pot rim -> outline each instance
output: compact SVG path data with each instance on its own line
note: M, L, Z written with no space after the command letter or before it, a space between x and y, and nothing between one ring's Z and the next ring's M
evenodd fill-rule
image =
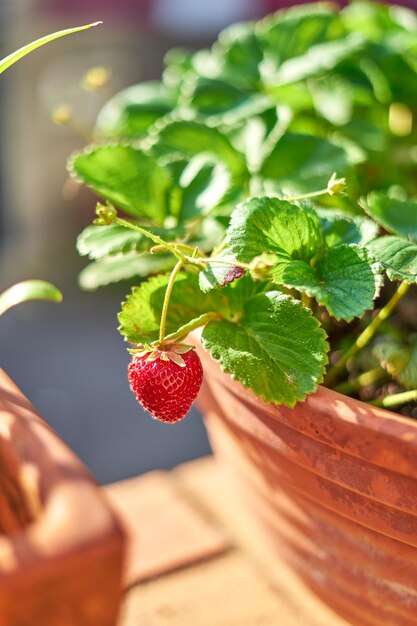
M401 416L386 409L370 405L319 385L316 391L293 408L267 403L222 370L220 363L214 360L208 351L203 348L199 337L194 334L192 338L197 347L207 374L206 379L210 383L210 378L248 405L262 410L269 419L281 421L293 429L321 442L367 461L396 472L417 478L417 420Z

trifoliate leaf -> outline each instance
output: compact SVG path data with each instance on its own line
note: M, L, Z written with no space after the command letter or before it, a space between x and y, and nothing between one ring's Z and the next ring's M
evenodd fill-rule
M233 176L241 177L246 175L246 166L244 157L232 145L226 136L221 133L218 129L209 127L203 124L191 121L175 121L164 124L160 129L156 124L154 128L157 134L154 140L153 149L154 153L158 155L172 154L174 151L189 157L194 155L203 154L210 155L226 164Z
M262 176L272 179L278 183L283 188L292 189L296 191L305 192L326 188L332 172L337 171L338 176L344 175L348 167L348 158L344 149L323 138L311 135L287 133L280 138L262 164L260 172Z
M364 246L376 237L379 229L378 225L371 220L366 218L349 216L339 211L335 211L330 209L316 209L321 222L326 242L329 247L342 244L356 244Z
M375 258L380 262L391 280L400 280L409 283L417 283L417 243L412 242L402 238L393 236L384 236L376 239L369 243L367 247Z
M246 301L241 318L235 323L223 320L210 322L203 330L202 339L203 345L221 365L222 369L266 401L289 406L294 406L296 402L305 398L307 394L313 392L322 379L327 361L326 355L328 348L324 332L310 312L298 302L283 294L274 291L257 295Z
M277 255L277 263L271 274L275 282L280 282L285 265L292 259L301 259L308 262L312 259L326 247L319 218L314 210L271 197L253 198L241 204L233 213L227 236L227 242L230 249L239 261L248 262L264 253Z
M417 342L413 336L409 343L402 342L392 337L384 337L377 342L373 348L373 353L382 367L388 371L391 376L406 388L412 389L417 388Z
M133 217L146 217L161 223L167 214L166 199L167 190L171 183L168 173L152 158L137 148L127 145L116 145L92 146L85 151L74 155L69 164L70 173L80 179L89 187L100 196L110 201Z
M81 288L87 290L94 290L100 287L113 283L137 277L146 277L153 274L170 270L175 265L175 258L171 255L165 255L145 253L139 254L135 252L122 255L109 256L91 263L82 270L78 278Z
M304 261L291 261L285 268L283 273L282 282L288 287L294 288L315 298L319 304L324 305L331 315L338 319L349 321L355 317L359 317L367 310L373 308L373 302L379 290L380 282L375 263L369 256L366 250L353 245L342 244L336 247L329 248L313 267Z
M127 88L118 93L109 100L99 112L96 125L96 131L100 137L111 138L131 138L143 135L156 120L170 112L174 105L174 98L165 86L157 82L146 82Z
M406 200L402 200L391 198L383 192L371 192L366 199L362 199L361 205L364 209L373 219L390 233L417 240L417 202Z
M126 340L132 343L145 343L157 340L165 293L170 276L165 274L154 277L134 288L123 305L119 317L120 326L119 330L125 336ZM178 275L175 281L171 296L166 323L166 335L176 331L185 324L207 312L215 312L221 309L221 300L215 291L205 295L199 290L197 275L183 272Z

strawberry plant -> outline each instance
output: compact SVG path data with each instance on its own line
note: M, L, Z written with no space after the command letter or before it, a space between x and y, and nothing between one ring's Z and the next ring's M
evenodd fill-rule
M130 383L139 400L158 418L162 414L142 389L154 370L156 392L178 394L194 353L181 345L191 330L201 328L201 342L225 371L265 401L292 407L323 384L383 406L408 406L417 398L415 319L400 316L398 305L417 279L416 127L413 112L417 105L417 15L410 10L359 0L341 11L331 3L308 4L276 13L256 23L237 24L223 31L211 49L190 53L177 49L167 55L162 80L133 86L114 96L100 112L94 131L95 142L69 159L69 172L101 198L95 222L78 236L78 251L92 260L79 277L82 288L93 289L122 279L136 283L120 309L120 331L131 347ZM179 414L166 413L168 422L183 416Z

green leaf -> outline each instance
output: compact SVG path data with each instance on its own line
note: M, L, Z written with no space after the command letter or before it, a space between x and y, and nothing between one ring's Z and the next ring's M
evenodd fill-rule
M189 106L199 114L209 119L211 124L235 124L246 120L251 117L258 115L269 109L274 108L275 104L271 97L267 95L254 93L252 94L243 91L229 82L224 81L217 79L198 77L193 84L192 89L188 95L184 98L184 104Z
M384 236L376 239L369 243L367 246L371 253L382 265L386 271L388 276L392 280L400 280L409 283L417 283L417 243L411 242L399 237L391 236Z
M414 12L399 6L389 6L384 4L357 0L341 11L340 17L343 24L352 32L359 32L368 39L377 43L385 43L388 35L393 31L402 31L405 29L415 30L417 23L416 16Z
M134 217L146 217L161 223L166 215L166 196L167 190L171 183L168 173L152 158L139 149L129 145L115 145L91 146L83 152L74 155L69 162L69 169L71 174L79 179L99 195L122 209L128 214Z
M364 246L376 237L379 229L377 224L371 220L366 218L349 216L337 210L325 209L316 209L320 219L326 242L329 247L342 244L356 244Z
M309 81L309 87L312 97L314 106L317 112L325 119L337 126L343 126L349 122L353 114L354 100L353 87L339 76L330 76L314 80Z
M284 61L294 57L301 57L314 45L336 37L343 32L338 22L336 11L321 4L307 4L286 10L279 11L267 17L257 25L257 33L266 52L267 61L273 62L275 67L282 65Z
M417 202L406 200L402 200L391 198L383 192L371 192L366 199L361 199L361 205L364 209L373 219L390 233L417 240Z
M300 81L312 77L328 73L344 60L348 59L363 49L364 45L364 39L356 33L337 40L318 44L310 48L306 53L301 56L286 60L271 76L265 78L268 84L268 88L272 90L277 87Z
M62 293L53 285L45 281L39 280L26 280L12 286L0 294L0 315L4 314L9 309L18 304L34 300L42 300L59 303L63 298Z
M123 305L119 318L120 325L119 329L128 341L135 344L152 342L158 339L160 321L165 293L169 279L169 275L159 275L143 283L140 287L134 288ZM217 312L221 306L221 300L215 291L210 294L204 294L199 290L197 275L183 272L178 275L172 291L166 324L166 334L173 333L185 324L207 312Z
M380 365L389 372L389 374L403 386L409 389L413 389L417 387L417 347L416 336L411 336L408 344L392 337L385 337L379 340L373 348L373 354L377 359Z
M302 208L293 203L271 197L253 198L241 204L233 213L227 236L227 242L231 251L239 261L248 262L264 253L277 255L277 264L271 274L274 280L279 283L285 266L292 259L301 259L309 262L326 246L323 236L320 221L315 211L307 207Z
M190 159L182 160L175 164L180 170L178 177L177 183L181 191L180 209L178 218L180 223L190 220L202 214L206 214L221 204L226 197L231 188L231 177L229 171L222 162L213 159L206 155L198 155Z
M231 283L240 278L245 274L245 269L232 264L236 260L234 256L229 253L231 252L226 250L216 256L223 261L230 261L230 265L223 263L209 262L205 270L204 270L199 273L199 284L200 288L204 293L214 288L219 288Z
M105 226L89 225L80 233L77 239L77 249L80 255L87 256L91 259L99 259L107 255L126 254L133 251L140 252L148 249L154 245L150 239L137 232L123 226L115 224ZM174 229L152 228L147 227L147 230L167 240L172 239L174 235L180 233Z
M139 277L145 277L172 269L175 263L175 258L171 255L165 255L145 253L139 255L135 252L129 254L110 256L91 263L84 268L79 275L79 283L82 289L89 290L95 290L100 287L113 283Z
M373 308L373 302L379 290L380 283L376 265L365 249L352 245L343 244L327 250L314 267L303 261L293 261L286 266L283 273L282 281L287 287L294 288L315 298L319 304L325 306L329 313L337 319L349 321L355 317L359 317L367 310Z
M121 91L111 98L99 112L96 124L96 130L100 137L111 138L132 138L144 135L148 129L156 120L170 112L174 106L174 98L165 86L157 82L150 81L135 85Z
M100 21L94 23L73 28L63 30L50 34L22 47L1 60L0 61L0 74L2 73L19 60L28 54L40 47L56 39L94 27L103 23Z
M161 128L155 125L155 132L158 133L154 140L153 149L156 154L161 155L169 155L176 152L185 156L190 157L194 155L205 154L213 156L227 165L230 171L234 176L241 177L246 174L246 166L244 157L232 145L225 135L222 134L218 129L209 127L203 124L191 121L175 121L167 123Z
M227 28L220 33L218 40L213 47L213 51L221 60L221 76L227 80L232 81L243 88L249 88L251 91L256 88L260 80L260 68L263 57L262 47L258 38L256 35L253 24L247 23L237 23Z
M224 320L210 322L203 330L202 339L203 345L221 365L222 369L266 401L293 407L296 402L305 398L307 394L313 392L322 379L327 361L326 353L328 349L324 331L319 327L319 323L301 303L275 291L253 296L244 305L243 314L237 323Z
M348 167L347 155L344 149L323 138L310 135L287 133L280 138L262 164L260 172L262 176L275 180L282 188L286 187L302 192L308 192L325 188L332 173L336 171L339 176L343 176Z
M200 113L205 116L218 115L239 107L250 98L250 94L246 93L229 82L222 80L203 77L197 77L195 81L191 84L191 88L185 96L185 104L187 104Z
M194 53L178 47L168 50L164 58L164 62L165 68L162 76L164 85L167 86L170 91L174 91L176 93L180 90L185 80L188 79L189 75L194 73L193 65Z

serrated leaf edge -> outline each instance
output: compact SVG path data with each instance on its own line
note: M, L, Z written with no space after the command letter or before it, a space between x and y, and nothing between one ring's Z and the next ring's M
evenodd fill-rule
M256 395L251 386L235 376L233 371L225 365L222 358L218 354L216 355L215 350L210 349L205 347L204 335L201 336L201 342L203 347L220 366L222 372L230 376L234 380L253 393L255 397L262 400L267 403L271 403L275 406L286 406L289 408L294 408L299 402L303 402L310 395L316 392L317 388L324 380L326 373L326 367L329 362L329 358L328 354L330 347L327 340L328 335L309 309L303 307L309 312L311 317L315 321L317 330L321 331L324 341L327 346L327 351L323 354L322 373L315 383L311 390L306 392L302 397L298 399L293 403L283 403L279 404L275 402L271 396L267 394L262 394ZM211 321L207 326L211 323L216 323Z

